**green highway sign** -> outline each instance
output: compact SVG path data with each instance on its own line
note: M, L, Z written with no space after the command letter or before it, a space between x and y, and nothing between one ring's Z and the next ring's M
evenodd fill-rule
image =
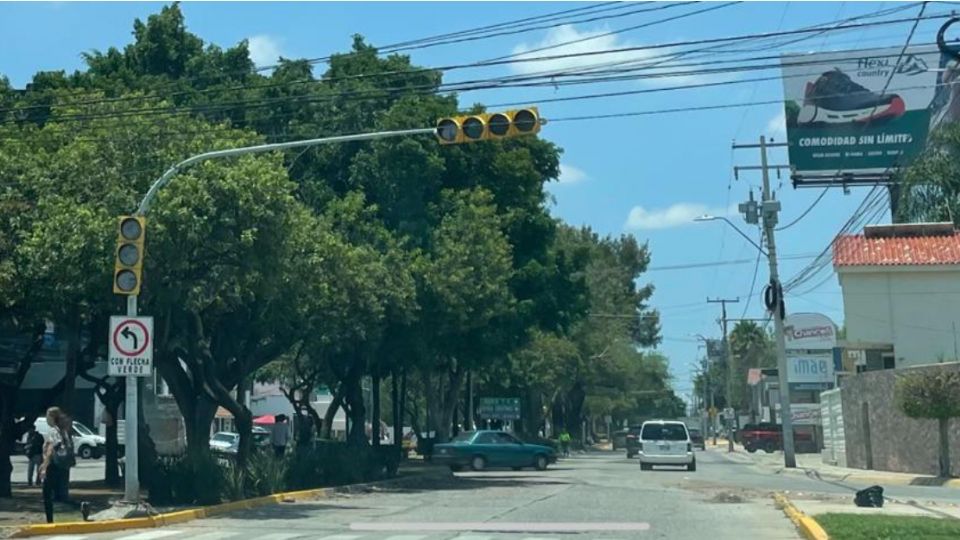
M521 403L519 398L480 398L478 405L478 416L484 419L507 420L517 420L521 418Z

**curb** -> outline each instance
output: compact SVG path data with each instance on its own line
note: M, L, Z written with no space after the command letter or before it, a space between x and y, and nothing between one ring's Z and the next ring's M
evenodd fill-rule
M806 540L829 540L829 536L815 519L807 515L794 506L787 497L780 493L774 493L773 498L776 504L780 506L784 513L794 524Z
M302 500L312 500L326 498L338 493L348 493L367 488L387 485L417 478L450 475L445 471L441 473L428 472L400 478L394 478L366 483L286 492L204 507L159 514L152 516L92 522L71 522L48 524L25 525L15 531L9 538L21 538L51 535L64 535L112 532L131 529L156 528L224 514L244 509L250 509L269 505Z

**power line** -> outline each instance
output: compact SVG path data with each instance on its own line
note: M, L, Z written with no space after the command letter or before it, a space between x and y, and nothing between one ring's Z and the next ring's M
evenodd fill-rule
M913 18L838 25L826 29L812 27L793 30L674 42L642 46L533 57L514 58L499 60L442 66L401 71L397 70L377 73L366 73L317 79L303 79L258 85L243 85L230 87L188 91L173 93L166 96L171 97L216 91L223 92L305 84L330 83L345 80L376 78L401 75L408 76L433 72L446 72L463 69L470 69L508 64L536 62L630 52L635 52L694 45L730 43L741 41L764 39L781 36L804 34L813 32L836 31L902 23L916 20ZM125 97L62 103L61 106L123 101L133 99L158 99L164 96L125 96ZM923 20L948 17L944 14L925 16ZM10 112L15 109L5 109L0 112ZM42 105L28 107L46 107Z
M814 202L795 219L786 225L776 228L775 231L779 232L788 229L796 224L804 218L823 198L829 189L830 186L826 186Z

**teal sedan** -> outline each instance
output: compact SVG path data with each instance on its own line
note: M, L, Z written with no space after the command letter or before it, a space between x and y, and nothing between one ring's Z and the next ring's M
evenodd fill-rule
M457 471L469 466L475 472L491 467L509 467L515 470L519 470L525 467L532 467L538 470L545 470L549 464L556 462L557 456L555 450L546 446L524 443L508 432L480 430L461 433L450 442L436 445L433 450L432 458L435 462L448 465L452 471Z

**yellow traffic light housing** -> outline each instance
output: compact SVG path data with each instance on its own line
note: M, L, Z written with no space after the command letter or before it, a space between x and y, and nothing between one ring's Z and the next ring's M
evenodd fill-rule
M120 216L118 226L118 234L113 281L113 293L123 295L139 295L142 281L142 269L144 256L145 218L141 216Z
M536 107L501 112L459 116L440 119L437 124L437 137L440 144L456 144L486 140L494 140L538 133L543 122Z

